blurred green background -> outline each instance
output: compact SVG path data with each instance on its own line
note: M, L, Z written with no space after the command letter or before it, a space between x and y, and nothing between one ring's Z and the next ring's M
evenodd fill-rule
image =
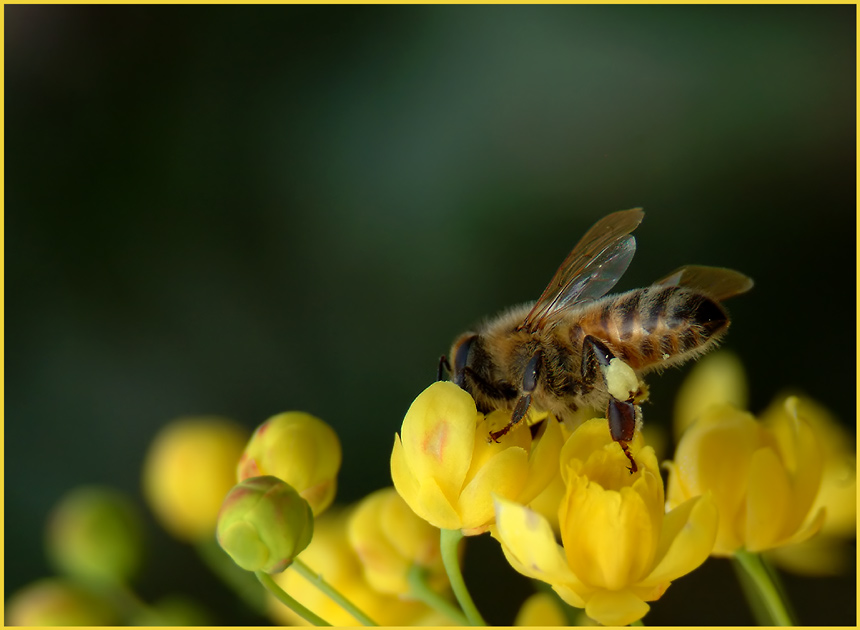
M753 412L786 387L798 388L830 407L853 432L856 405L855 6L733 6L121 7L5 6L6 256L5 593L49 572L42 549L44 517L64 492L81 483L110 483L140 499L140 465L155 431L177 415L210 413L232 417L251 429L274 413L295 409L311 411L335 427L345 446L338 501L346 504L390 483L387 457L409 402L435 378L437 361L455 336L486 315L538 296L564 256L592 223L611 211L643 205L647 216L637 232L638 254L618 289L640 287L683 263L736 267L756 279L754 291L729 303L735 322L725 344L740 355L748 368ZM150 525L150 557L138 589L147 598L180 590L208 603L220 624L254 622L186 547ZM727 563L714 562L674 584L646 620L650 624L752 624ZM495 543L485 537L468 548L467 580L491 623L508 624L531 587L506 567ZM855 625L856 581L853 577L786 580L803 624ZM683 368L654 378L645 422L667 425Z

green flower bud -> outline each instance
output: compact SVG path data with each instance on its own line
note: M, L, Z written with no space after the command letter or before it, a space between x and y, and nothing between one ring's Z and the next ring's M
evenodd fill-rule
M70 576L101 581L122 582L130 578L138 569L142 554L142 538L140 518L134 506L126 496L112 489L91 486L75 488L65 496L55 508L49 519L46 530L46 544L48 556L59 571Z
M222 505L218 520L216 535L219 544L240 567L248 571L262 571L268 573L279 573L288 567L296 556L309 545L313 532L313 515L310 505L290 485L272 475L246 479L238 484L229 492Z

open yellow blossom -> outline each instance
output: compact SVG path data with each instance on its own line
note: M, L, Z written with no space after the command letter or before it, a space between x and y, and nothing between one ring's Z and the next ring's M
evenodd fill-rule
M479 413L471 396L451 382L436 382L416 398L404 418L400 435L396 436L391 457L391 472L395 488L416 514L438 528L461 531L466 535L480 534L487 530L494 518L492 495L527 503L539 494L558 472L558 455L562 442L561 431L557 422L545 421L537 439L532 439L531 431L523 424L502 437L498 444L488 439L489 432L503 427L511 419L508 412L498 411L485 416Z
M351 546L360 559L365 578L377 591L404 596L410 592L408 578L410 569L415 565L427 571L427 582L438 592L446 590L449 584L441 556L439 531L414 513L393 488L389 487L375 492L361 500L351 516L348 527L348 535Z
M826 518L818 534L809 539L794 545L784 546L771 550L767 557L781 568L803 575L822 576L842 573L850 569L850 559L854 554L852 542L856 534L857 491L855 438L823 407L809 398L798 397L798 414L809 423L821 447L824 461L821 488L811 509L812 514L823 508L826 512ZM779 398L762 414L763 422L772 422L771 418L786 413L784 398Z
M238 482L253 477L271 475L281 479L294 488L310 505L315 516L320 515L333 501L336 491L336 477L341 465L342 453L340 442L334 430L322 420L304 412L287 412L271 417L256 429L241 456L237 469Z
M677 442L689 426L710 407L716 404L728 403L739 409L746 408L748 396L747 385L743 364L736 355L726 350L721 350L703 358L694 365L686 378L675 400L674 427L674 437Z
M672 581L695 569L708 557L713 545L717 524L716 508L710 496L698 497L665 514L662 478L653 449L644 445L638 432L629 446L640 469L632 475L627 471L628 462L618 444L612 441L605 418L590 420L575 431L562 450L560 462L566 490L559 512L562 547L557 544L549 522L534 511L501 498L496 499L497 525L494 532L512 566L522 574L547 582L570 605L584 609L589 617L605 625L627 625L643 617L649 609L647 602L659 599Z
M822 473L822 456L812 429L797 413L797 398L785 400L783 413L770 417L766 423L757 421L752 415L726 404L710 406L684 434L676 449L674 462L669 462L668 506L672 507L706 492L712 492L719 510L720 524L713 555L728 556L741 549L754 553L806 540L820 528L824 515L822 510L810 519L810 509L818 492Z

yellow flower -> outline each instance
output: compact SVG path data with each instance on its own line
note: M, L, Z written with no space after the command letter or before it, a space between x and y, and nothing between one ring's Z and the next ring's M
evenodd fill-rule
M385 488L366 497L358 504L349 521L348 532L350 544L361 562L362 569L369 584L378 591L402 596L409 594L408 573L413 566L419 566L427 572L427 580L433 589L440 592L445 590L449 584L441 556L439 530L417 516L406 504L393 488Z
M814 513L823 508L826 512L826 517L821 529L817 535L798 544L780 547L768 552L768 558L782 568L803 575L821 576L841 574L850 568L849 558L855 553L849 542L856 536L857 495L855 438L822 406L807 398L799 397L798 402L798 414L809 423L821 447L824 462L821 488L810 511ZM786 413L784 400L779 399L763 413L764 422L773 422L772 418Z
M218 520L216 535L219 544L238 565L248 571L262 571L268 573L278 573L286 569L297 555L306 548L312 538L314 521L310 505L290 486L272 475L246 479L235 486L225 497Z
M412 625L429 616L431 611L427 605L419 602L407 601L395 596L378 592L365 579L359 559L350 546L347 536L347 528L351 511L331 510L315 521L314 535L310 545L301 553L301 560L373 620L381 625ZM357 626L359 622L293 568L271 577L292 597L334 626ZM269 613L277 623L308 626L308 623L269 594Z
M302 497L311 505L315 516L320 515L333 501L336 491L336 476L340 468L342 455L341 446L335 431L323 421L309 414L301 412L287 412L272 417L259 426L255 431L242 454L237 470L238 480L267 475L278 477L297 490Z
M178 538L188 541L210 539L214 534L218 514L223 498L235 483L235 467L247 439L247 430L229 420L215 417L190 417L174 421L166 426L157 434L146 455L143 473L144 493L155 515L166 529Z
M101 626L118 625L121 621L118 614L106 600L98 596L83 586L68 580L57 578L44 578L24 587L11 596L5 606L5 625L14 626Z
M674 437L677 442L689 426L710 407L717 404L727 403L739 409L746 408L748 396L747 385L743 365L737 356L727 350L721 350L705 357L696 363L684 381L675 401L674 428Z
M558 455L561 445L561 431L556 421L545 421L542 436L534 441L525 423L510 432L497 443L488 440L489 432L507 424L510 414L501 410L485 416L477 412L472 396L450 382L436 382L416 398L404 418L400 435L396 436L391 459L391 472L395 488L415 513L436 527L453 530L460 529L466 535L480 534L487 530L494 518L492 495L527 503L540 493L558 472Z
M809 521L810 510L819 488L823 464L820 450L811 427L797 415L797 399L792 397L784 402L784 412L770 417L766 423L757 422L753 416L726 404L710 406L684 434L676 450L674 463L669 461L668 506L672 507L706 492L712 493L719 509L720 524L713 556L729 556L740 549L755 553L808 539L820 528L824 515L823 510Z
M514 624L516 626L565 626L569 625L563 609L554 595L544 592L532 594L523 604L518 612Z
M142 528L140 517L131 501L124 494L109 488L94 486L81 486L70 491L53 510L47 526L47 552L56 567L67 575L98 581L124 582L133 576L139 567L143 551Z
M651 448L644 446L639 433L629 445L640 469L631 475L626 467L629 463L618 444L612 441L605 418L589 420L573 433L561 452L561 469L567 488L559 513L562 547L556 543L550 524L540 515L520 505L500 498L496 500L496 535L511 565L522 574L547 582L570 605L584 609L589 617L605 625L627 625L643 617L649 609L647 602L659 599L672 581L698 567L708 556L712 548L717 526L716 507L709 496L699 497L685 503L668 514L664 513L663 486L656 458Z

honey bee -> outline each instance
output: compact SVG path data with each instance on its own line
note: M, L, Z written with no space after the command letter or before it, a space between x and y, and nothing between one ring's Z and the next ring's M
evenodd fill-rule
M612 439L619 443L630 462L629 471L634 474L638 467L627 446L641 425L641 404L648 395L642 376L698 357L716 346L729 328L730 319L720 301L750 290L754 281L739 272L718 267L683 266L647 287L606 296L624 273L635 255L636 243L631 233L645 217L641 208L611 213L592 226L565 259L538 300L507 311L456 338L450 353L452 366L441 356L439 377L445 365L455 383L472 395L480 412L503 409L512 411L510 422L500 430L491 432L488 438L496 441L523 420L530 409L555 415L562 422L583 406L605 410Z

